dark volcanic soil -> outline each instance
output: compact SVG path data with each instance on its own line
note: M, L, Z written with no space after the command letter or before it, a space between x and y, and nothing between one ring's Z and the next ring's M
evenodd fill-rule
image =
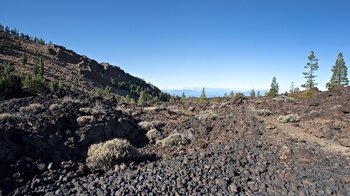
M211 100L209 104L196 104L189 101L152 107L139 107L117 104L111 100L101 100L73 95L69 98L58 98L54 97L15 99L0 103L0 113L8 113L14 115L13 119L0 121L0 149L1 173L0 188L3 194L20 195L159 195L235 195L329 195L333 194L346 195L350 192L349 134L349 106L350 88L345 88L330 92L319 93L316 97L309 99L291 99L283 96L276 99L267 98ZM114 138L126 138L142 152L156 158L134 162L128 162L106 172L99 171L93 172L86 169L85 162L88 145L109 140ZM77 117L86 116L79 108L95 108L94 121L86 124L78 124ZM182 144L167 143L162 139L174 134L179 135L186 141ZM278 121L279 116L289 114L298 115L299 119L294 122L283 123ZM37 111L24 111L20 108L34 103L42 104L42 108ZM154 131L160 135L155 141L145 134L150 130ZM268 114L257 112L262 109L269 110ZM58 109L54 109L53 104L61 105Z

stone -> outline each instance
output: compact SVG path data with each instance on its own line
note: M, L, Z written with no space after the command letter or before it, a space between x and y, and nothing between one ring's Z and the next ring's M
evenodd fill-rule
M341 145L346 147L350 147L350 139L348 138L343 138L338 140Z
M282 123L291 123L298 122L300 121L300 117L296 114L288 114L290 115L280 116L279 116L277 120Z
M233 183L231 183L228 187L228 191L231 193L237 193L238 191L238 187Z
M266 129L276 129L276 126L272 124L267 124L266 127Z

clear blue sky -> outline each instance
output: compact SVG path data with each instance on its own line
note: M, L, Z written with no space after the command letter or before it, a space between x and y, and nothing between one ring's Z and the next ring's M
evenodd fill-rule
M75 0L46 1L40 0L29 1L11 0L1 0L0 23L17 28L21 31L61 45L101 62L108 62L120 66L128 72L144 79L162 88L171 87L203 87L236 88L253 88L260 89L269 88L272 77L276 76L281 89L289 89L292 80L299 86L304 80L302 73L310 50L314 50L320 61L317 81L322 90L331 75L330 70L336 59L338 52L342 51L349 66L350 62L350 1L346 0L190 0L107 0L103 1Z

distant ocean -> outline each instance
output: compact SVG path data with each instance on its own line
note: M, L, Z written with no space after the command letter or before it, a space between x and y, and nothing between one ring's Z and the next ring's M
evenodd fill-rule
M206 94L206 95L208 98L217 97L223 97L227 92L228 96L232 90L234 93L238 93L238 92L242 93L247 96L251 95L250 94L251 89L230 89L212 88L205 88ZM202 89L203 88L186 88L182 89L162 89L162 91L170 94L173 95L181 96L183 92L184 94L185 92L186 97L198 97L201 95ZM256 89L255 92L260 91L260 95L264 95L267 90L265 89Z

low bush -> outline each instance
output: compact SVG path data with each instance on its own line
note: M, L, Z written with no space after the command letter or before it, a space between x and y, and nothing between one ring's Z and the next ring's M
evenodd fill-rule
M92 116L81 116L77 118L77 121L78 125L82 126L92 123L94 121L94 117Z
M19 119L19 117L15 115L7 113L3 113L1 114L0 115L0 122L4 122L13 121Z
M95 109L87 107L83 108L79 108L79 112L84 114L91 115L97 113L97 111Z
M126 140L120 139L114 139L98 144L94 144L89 147L86 162L87 166L92 170L100 170L107 171L113 168L115 164L130 160L139 159L140 155L139 151Z
M164 147L169 147L174 146L185 145L190 144L191 141L187 138L181 134L177 133L175 133L161 140L156 141L157 144L161 144Z
M52 111L56 111L62 108L64 106L60 104L52 104L51 106L50 104L49 110Z
M31 104L28 106L20 107L19 110L21 113L37 113L43 110L44 108L45 107L41 104Z

